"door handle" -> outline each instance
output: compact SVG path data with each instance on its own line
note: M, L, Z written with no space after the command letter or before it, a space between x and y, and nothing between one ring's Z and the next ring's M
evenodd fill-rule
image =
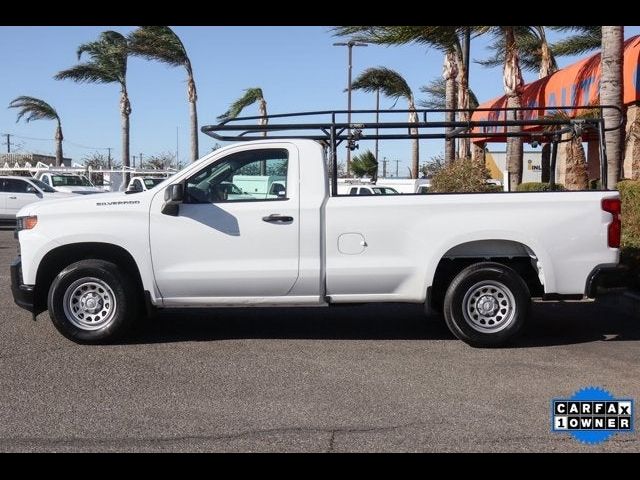
M271 214L271 215L263 217L262 218L263 221L273 223L284 223L291 222L293 221L293 217L289 216L285 216L277 214Z
M18 198L14 196L10 196L9 199L16 199Z

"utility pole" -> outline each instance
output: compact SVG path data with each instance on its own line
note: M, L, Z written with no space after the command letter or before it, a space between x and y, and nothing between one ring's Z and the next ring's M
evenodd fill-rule
M397 160L393 160L396 162L396 174L395 172L396 179L399 175L399 162L401 161Z
M142 167L143 161L143 153L140 153L139 158L139 163L140 167Z
M352 50L354 46L361 46L365 47L369 44L362 42L357 42L353 40L346 42L337 42L332 45L337 46L348 46L348 84L347 88L348 96L347 120L348 126L348 134L351 135L351 100L352 86L351 88L352 80ZM351 154L350 143L347 141L347 158L346 169L348 174L350 170Z
M383 160L383 178L386 178L387 174L387 163L388 161L386 157L384 157Z
M11 153L11 147L12 143L10 139L11 135L12 134L3 134L6 136L6 140L7 139L5 143L2 144L7 145L7 153Z
M108 169L111 169L112 167L112 163L111 152L112 148L110 147L107 148L108 152L108 160L107 158L108 164Z
M179 128L177 125L176 130L176 169L180 168L179 167Z
M136 157L134 154L132 157L132 166L135 170L135 163Z

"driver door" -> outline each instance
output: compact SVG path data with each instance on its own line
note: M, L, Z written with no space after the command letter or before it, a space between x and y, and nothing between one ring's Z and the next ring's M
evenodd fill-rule
M208 164L181 181L184 186L184 199L176 216L163 214L164 189L154 196L150 214L150 243L155 281L166 305L197 305L241 302L240 298L250 297L253 303L257 297L268 302L269 298L286 296L298 278L299 235L298 150L291 144L284 143L258 147L238 147L225 156ZM246 192L233 182L236 177L245 179L250 176L254 188ZM278 178L283 187L276 196L268 192L270 178Z

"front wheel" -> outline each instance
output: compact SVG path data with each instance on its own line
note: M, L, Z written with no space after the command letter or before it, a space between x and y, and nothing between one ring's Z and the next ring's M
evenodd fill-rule
M514 339L522 330L529 314L531 300L529 289L519 274L509 267L498 263L490 262L482 262L470 266L461 271L452 281L445 294L443 311L448 328L458 338L475 347L490 347L503 345Z
M48 308L51 319L58 331L71 340L80 343L108 343L120 338L130 329L137 312L137 304L134 293L136 288L126 274L121 273L117 266L111 262L91 259L73 263L60 272L54 280L50 288L48 298Z

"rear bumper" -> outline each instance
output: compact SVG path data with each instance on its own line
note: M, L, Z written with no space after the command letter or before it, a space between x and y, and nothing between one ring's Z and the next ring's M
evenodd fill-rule
M33 313L35 309L34 302L34 285L25 285L22 283L21 266L21 258L17 257L12 263L10 267L11 285L11 289L14 301L17 305Z
M585 290L585 296L589 298L594 298L626 288L628 268L622 265L599 265L594 268L587 279Z

